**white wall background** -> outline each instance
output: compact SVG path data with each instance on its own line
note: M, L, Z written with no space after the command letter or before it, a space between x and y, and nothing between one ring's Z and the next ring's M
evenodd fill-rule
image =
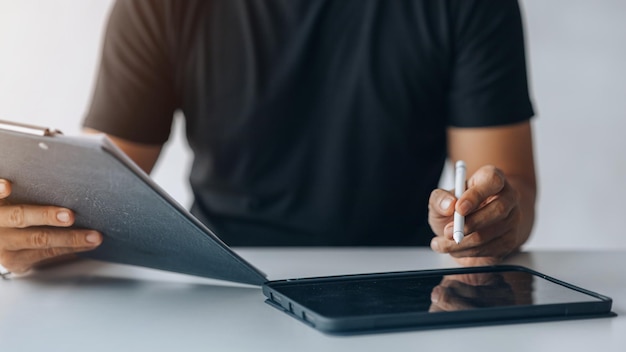
M531 86L538 118L534 121L540 191L537 224L528 248L626 248L626 226L622 225L626 208L626 140L623 131L626 127L626 2L619 0L520 0L525 17ZM0 0L0 119L16 120L59 128L67 134L77 134L90 97L96 68L104 23L112 0ZM189 205L191 199L186 180L190 158L183 137L182 124L179 119L167 148L154 173L155 180L184 205Z

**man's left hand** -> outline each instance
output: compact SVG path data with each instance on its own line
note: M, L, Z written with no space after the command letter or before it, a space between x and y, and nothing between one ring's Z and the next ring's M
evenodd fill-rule
M525 236L520 230L521 214L520 197L516 189L510 184L502 171L495 167L488 165L477 170L467 181L467 189L458 200L454 197L454 192L436 188L431 194L429 201L429 224L436 235L431 242L431 248L437 252L450 254L461 264L466 266L487 265L495 264L509 254L517 250L525 240ZM453 239L453 215L455 210L465 217L464 238L458 245Z

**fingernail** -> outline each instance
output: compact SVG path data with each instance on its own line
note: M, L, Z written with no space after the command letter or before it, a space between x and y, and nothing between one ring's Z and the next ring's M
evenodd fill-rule
M440 290L441 290L439 286L435 286L431 292L431 302L433 303L437 303L439 302L440 294Z
M94 232L89 232L86 237L86 241L90 243L96 244L100 242L100 238L99 234Z
M70 220L70 216L68 212L64 211L60 211L62 212L58 212L56 216L58 221L62 222L64 223L69 221Z
M6 184L4 182L0 181L0 194L2 194L6 193L7 189Z
M432 250L437 251L435 252L439 252L439 245L437 241L433 240L432 240L430 245Z
M440 203L440 205L441 209L445 211L446 210L449 208L452 202L452 199L445 197Z

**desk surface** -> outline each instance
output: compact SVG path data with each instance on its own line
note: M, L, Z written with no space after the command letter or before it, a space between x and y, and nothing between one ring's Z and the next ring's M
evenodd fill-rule
M613 298L613 310L619 316L611 318L407 332L345 337L327 336L266 305L261 289L142 268L88 261L67 265L13 280L0 282L0 351L253 351L414 351L418 350L455 351L626 351L626 251L586 252L556 251L536 251L515 256L507 263L524 265L546 274ZM436 254L427 249L241 249L235 250L256 266L265 271L271 280L298 277L454 267L454 262L448 256Z

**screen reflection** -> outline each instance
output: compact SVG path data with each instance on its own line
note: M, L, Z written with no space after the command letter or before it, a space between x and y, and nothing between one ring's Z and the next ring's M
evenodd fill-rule
M504 272L502 273L482 273L451 275L444 276L439 284L432 289L430 296L431 304L429 310L431 312L463 310L481 308L533 304L533 276L524 272Z
M344 279L320 280L297 282L292 281L287 285L275 288L277 292L288 297L293 301L319 314L329 317L356 317L361 316L412 313L434 314L434 313L497 307L598 301L598 298L524 271L511 270L511 271L478 272L446 275L436 274L399 275L366 277L348 277Z

